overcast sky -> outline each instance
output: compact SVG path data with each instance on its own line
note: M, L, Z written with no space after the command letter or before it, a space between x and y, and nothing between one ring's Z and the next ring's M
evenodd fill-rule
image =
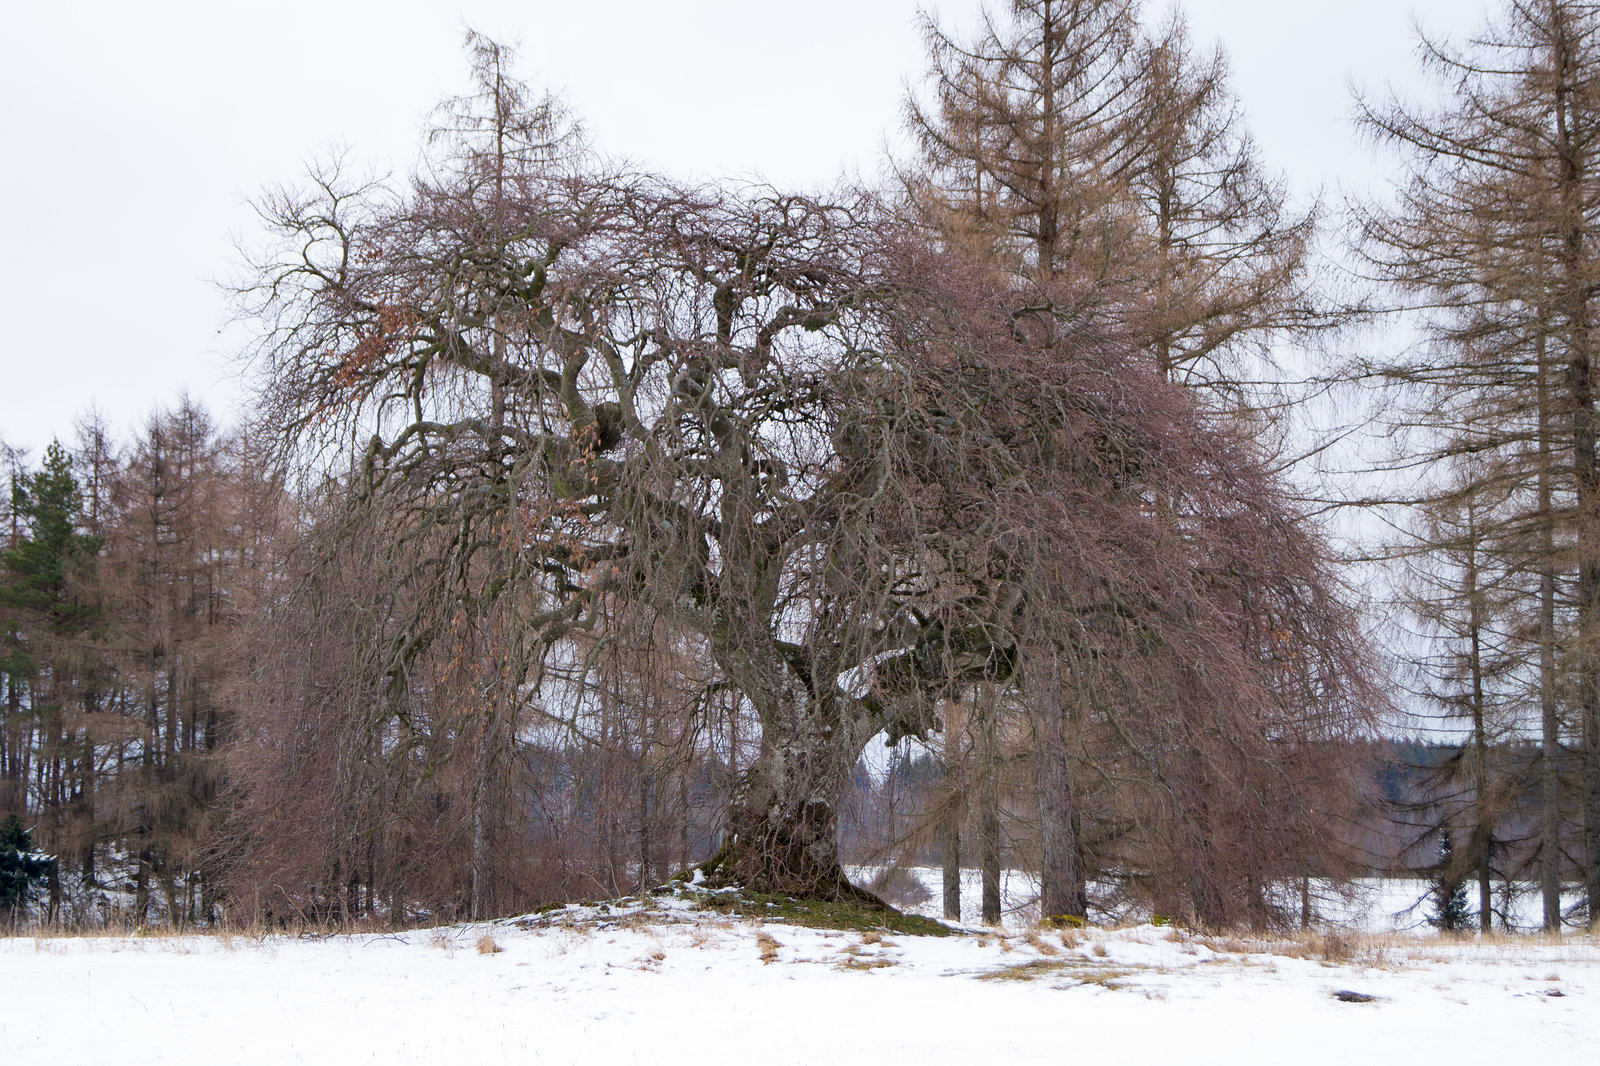
M548 0L278 0L274 2L81 0L68 4L16 0L0 21L0 437L36 452L53 436L70 439L75 418L93 404L124 434L186 389L225 419L245 400L234 355L244 337L216 283L239 265L235 246L260 232L248 203L268 184L296 182L310 161L343 144L378 170L407 171L428 111L443 96L466 88L461 36L466 25L519 46L525 76L564 93L600 148L670 172L760 178L779 184L813 186L848 171L875 172L895 131L905 86L924 66L914 0L595 0L587 6ZM1303 194L1369 186L1385 173L1349 129L1350 87L1413 86L1415 21L1436 35L1460 36L1481 24L1486 6L1474 0L1191 0L1185 6L1197 41L1222 43L1264 155ZM947 27L972 26L979 0L946 0L935 7Z

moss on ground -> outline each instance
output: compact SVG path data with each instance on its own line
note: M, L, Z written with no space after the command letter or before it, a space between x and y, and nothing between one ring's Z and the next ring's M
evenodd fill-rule
M717 892L704 895L699 901L701 908L737 917L746 917L812 928L865 933L875 931L917 936L949 936L953 931L937 921L888 909L870 907L859 903L801 899L758 893Z

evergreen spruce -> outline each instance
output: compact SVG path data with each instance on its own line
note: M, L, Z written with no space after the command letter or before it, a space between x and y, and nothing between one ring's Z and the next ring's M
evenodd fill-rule
M7 695L7 714L22 715L25 705L36 715L41 708L33 706L32 688L41 664L38 659L46 639L83 630L94 622L94 611L71 593L67 579L73 568L93 559L102 544L99 538L75 531L81 503L79 487L71 471L71 458L54 441L48 448L39 471L14 479L11 491L11 513L23 522L25 531L12 547L0 551L0 682Z
M1469 906L1467 887L1453 863L1453 850L1449 833L1445 831L1440 835L1439 858L1436 875L1430 882L1430 896L1434 913L1428 920L1429 924L1445 932L1459 931L1468 928L1473 916Z
M25 908L32 889L47 876L53 860L32 854L31 836L16 815L11 813L0 824L0 921L9 923Z
M93 557L100 547L100 538L76 532L81 502L79 487L73 475L71 459L57 442L48 446L40 471L18 479L12 486L11 510L26 523L27 533L15 547L0 553L0 572L7 578L0 588L0 604L41 617L54 631L63 632L82 627L93 613L70 595L67 578L71 567Z

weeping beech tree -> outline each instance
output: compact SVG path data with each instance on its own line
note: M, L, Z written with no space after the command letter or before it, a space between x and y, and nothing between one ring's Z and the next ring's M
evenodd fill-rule
M1115 342L1042 310L1049 291L1001 288L939 251L912 276L939 280L899 289L898 301L923 323L938 309L943 330L901 348L914 388L901 401L922 433L874 450L897 464L879 490L892 505L877 515L923 572L908 604L921 627L915 694L981 710L998 702L1012 712L1002 728L1033 749L1025 757L1048 787L1038 789L1041 863L1057 894L1045 898L1045 914L1086 914L1088 876L1122 882L1127 898L1216 924L1269 924L1281 918L1272 888L1302 870L1338 873L1341 820L1356 816L1359 768L1340 741L1363 729L1378 698L1365 687L1362 645L1329 575L1326 546L1302 524L1255 443L1199 418L1194 398ZM891 661L879 661L875 675L881 684Z
M1055 309L1075 305L1060 281L1005 278L901 222L865 194L823 201L770 190L690 186L606 166L502 72L500 49L478 48L480 87L419 176L403 184L345 184L336 172L261 205L276 237L243 294L260 326L261 418L307 464L350 462L346 507L381 514L406 560L413 593L388 599L356 703L374 704L419 683L413 667L451 636L440 609L515 629L518 672L480 690L478 713L509 724L496 700L568 704L568 723L602 713L599 678L628 650L673 635L653 665L728 696L760 727L732 797L721 848L703 864L717 881L827 899L868 898L843 875L836 844L839 806L859 757L874 736L925 738L940 727L939 708L985 684L1037 692L1045 702L1078 699L1053 664L1072 653L1117 674L1126 705L1097 707L1098 723L1159 739L1130 747L1147 765L1147 805L1190 825L1188 855L1208 855L1204 913L1222 921L1248 912L1229 903L1233 888L1263 881L1271 863L1233 868L1232 837L1300 830L1324 798L1291 770L1309 742L1349 727L1359 663L1349 621L1332 597L1320 545L1299 530L1253 445L1206 422L1180 390L1130 365L1122 345ZM518 729L497 726L497 744L516 746ZM1162 800L1195 789L1211 804Z
M911 209L946 241L1050 292L1053 307L1116 325L1133 383L1152 369L1165 380L1188 385L1211 412L1241 413L1260 425L1263 405L1282 409L1260 377L1272 378L1270 352L1276 344L1333 326L1339 317L1314 290L1307 256L1317 214L1292 209L1285 187L1262 164L1229 83L1225 56L1196 47L1181 16L1147 26L1138 0L1008 0L986 6L970 33L948 32L930 17L923 21L930 55L923 91L907 100L907 124L919 152L901 173ZM1042 901L1046 914L1082 915L1089 843L1073 823L1115 838L1113 819L1086 817L1093 792L1082 779L1090 766L1107 761L1082 749L1088 707L1109 704L1093 686L1117 684L1133 659L1111 670L1064 647L1040 660L1062 675L1076 697L1063 702L1036 686L1027 689L1037 805ZM1150 496L1174 508L1174 520L1183 520L1184 494ZM1129 839L1149 848L1151 823ZM1255 638L1246 636L1241 655L1252 656Z

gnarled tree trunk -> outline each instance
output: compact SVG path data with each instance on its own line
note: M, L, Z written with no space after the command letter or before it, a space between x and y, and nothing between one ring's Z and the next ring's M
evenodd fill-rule
M763 729L758 757L740 784L730 816L729 833L719 854L709 863L714 882L739 885L751 891L820 899L880 903L873 895L850 884L838 857L838 811L856 762L875 729L867 714L852 709L849 701L832 694L814 695L793 677L787 691L756 701Z

